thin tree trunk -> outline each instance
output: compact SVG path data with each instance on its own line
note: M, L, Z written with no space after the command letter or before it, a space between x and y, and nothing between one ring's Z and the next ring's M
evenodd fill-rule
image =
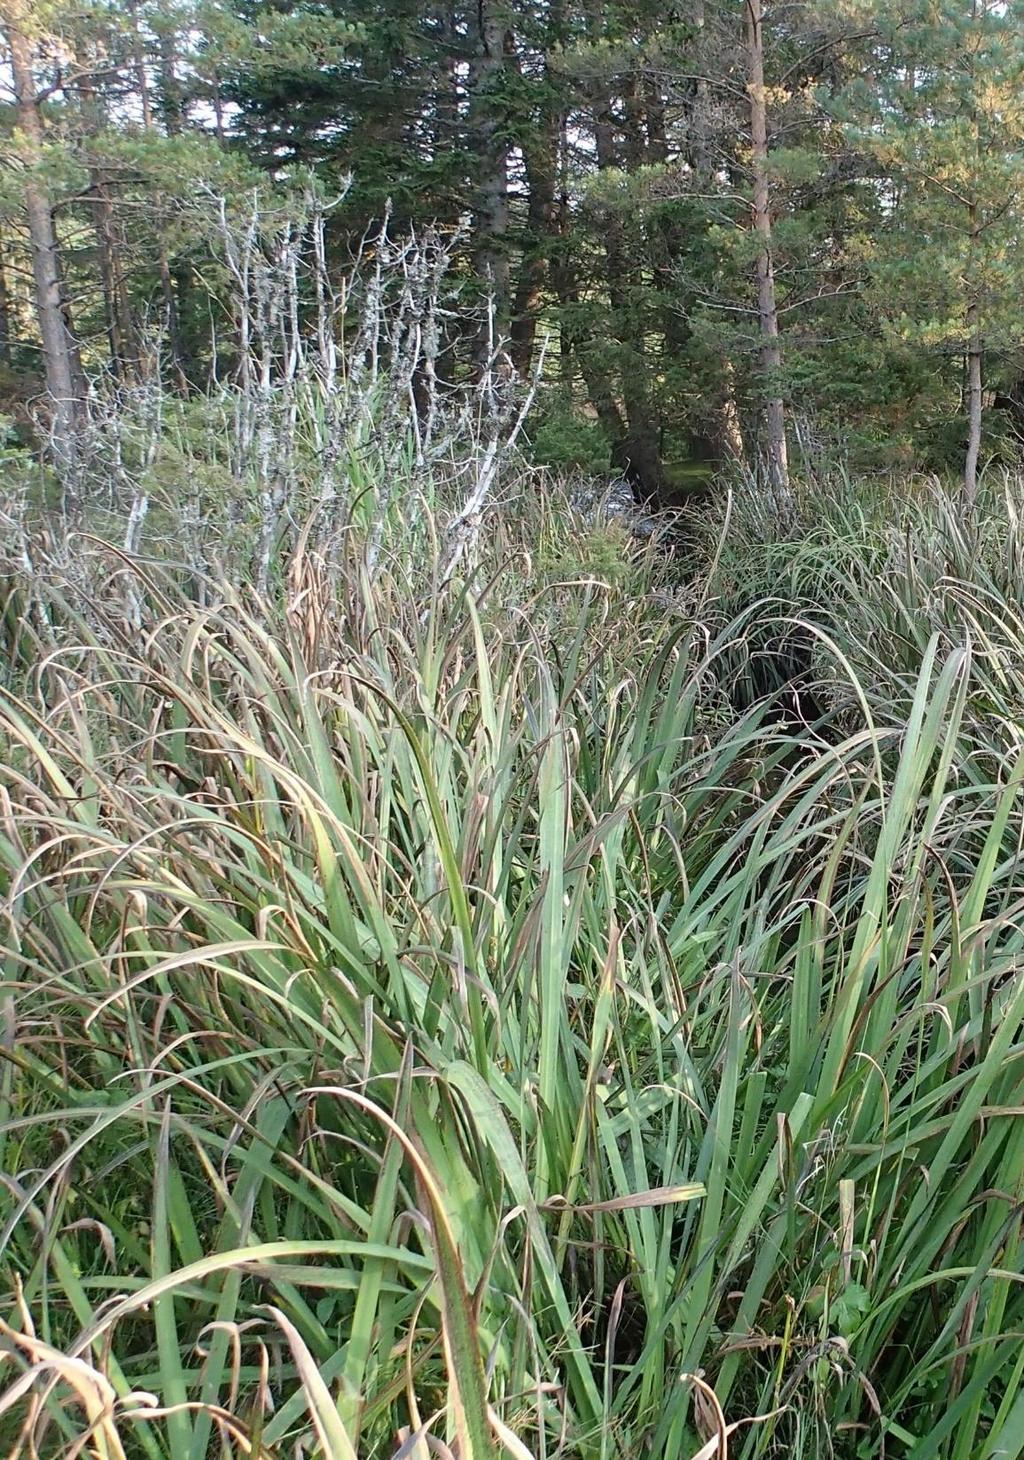
M90 203L96 240L98 269L103 299L109 357L115 379L124 379L128 373L128 345L118 304L118 267L112 233L112 208L103 183L96 169L90 167Z
M73 388L73 398L79 409L88 398L88 378L85 371L73 315L67 283L63 273L63 254L58 252L57 261L60 278L61 302L61 311L70 358Z
M529 192L527 221L528 233L518 279L511 320L511 354L513 363L520 376L529 376L535 347L538 318L542 307L552 248L557 227L556 176L559 119L557 115L546 119L538 136L524 144L523 150Z
M614 333L624 349L637 357L635 368L627 361L620 373L621 396L625 414L625 435L612 446L612 458L642 499L664 505L668 502L668 484L660 451L659 436L647 388L647 373L642 360L644 352L643 325L635 319L625 284L634 270L625 241L622 222L613 202L607 212L604 239L607 289ZM614 135L614 119L609 95L602 84L594 89L594 136L599 170L610 170L618 164ZM627 146L635 155L643 149L637 137L627 138ZM630 108L631 126L637 125L639 115L635 107Z
M558 305L559 323L560 377L564 391L571 395L574 379L574 348L569 316L571 307L575 300L572 265L568 251L568 241L570 229L569 164L569 134L568 113L563 111L559 119L557 147L557 194L555 216L556 239L550 266L552 288Z
M624 472L628 466L624 445L627 435L627 428L610 380L599 360L584 348L575 351L589 399L606 436L610 442L613 464Z
M109 316L113 327L115 345L120 363L120 373L128 379L138 374L141 357L140 342L126 284L126 273L124 263L124 238L108 188L101 174L97 206L98 236L102 237L101 248L104 255L110 300Z
M698 73L690 84L690 96L687 119L689 161L696 177L703 182L712 179L713 169L710 140L711 120L711 97L708 77L704 74L703 49L706 21L704 0L694 0L691 19L697 52L695 70Z
M36 173L43 151L43 133L32 67L32 53L26 33L20 28L21 8L17 0L8 0L0 13L6 25L16 99L18 124L24 139L26 174L24 197L33 270L35 298L43 354L46 388L52 415L51 433L55 455L62 465L73 465L77 454L78 401L75 382L73 341L66 326L58 245L50 200Z
M5 262L2 237L0 237L0 363L9 368L12 362L11 343L12 334L11 329L10 309Z
M972 333L967 359L968 439L964 473L964 485L965 501L969 511L973 511L976 502L978 471L982 432L983 392L982 377L982 350L979 336L975 328ZM976 315L976 306L971 305L970 315Z
M689 310L680 298L677 276L678 259L686 243L683 227L678 219L665 212L649 224L649 236L655 281L662 305L661 317L666 359L674 364L683 360L692 340ZM693 460L717 462L733 454L722 447L728 429L723 407L708 394L688 432L688 453ZM668 168L670 157L664 100L659 83L649 78L644 91L648 158L653 164ZM699 190L710 190L710 176L699 175L694 166L694 176ZM687 116L687 135L693 137L692 107Z
M983 357L978 302L972 292L966 312L966 320L968 339L967 366L967 395L968 439L964 470L964 495L967 508L973 512L977 494L977 480L982 434L983 388ZM977 206L973 201L969 207L971 251L972 257L976 251L978 233Z
M165 22L160 28L158 37L159 57L159 101L164 125L168 136L179 136L184 129L185 115L184 99L177 71L177 47L174 35Z
M751 127L753 187L753 222L760 241L756 265L764 402L769 470L774 487L788 487L789 477L785 409L779 386L782 363L772 252L772 240L768 171L769 160L764 72L764 60L761 0L746 0L748 61L748 87Z
M113 202L105 173L93 156L88 164L90 204L96 240L98 267L102 291L111 364L116 378L125 380L136 373L140 354L121 259L122 240ZM92 148L106 121L102 104L91 78L87 73L79 83L84 133L88 148Z
M557 78L552 75L550 58L553 50L563 44L565 37L565 0L553 0L548 9L545 39L544 91L540 115L536 123L528 125L521 140L528 190L527 233L512 310L511 331L511 353L514 366L521 376L529 376L535 350L537 326L544 299L544 291L552 273L552 256L560 229L558 193L559 147L564 125L564 110Z
M191 292L188 267L179 261L172 268L161 240L159 262L161 289L164 297L169 338L174 366L182 390L187 389L195 365L185 334L182 318ZM180 136L184 130L185 112L181 90L177 75L177 52L173 33L163 28L159 35L159 96L161 116L166 134L172 137Z
M227 140L225 123L224 108L220 76L219 72L215 69L212 76L210 95L215 121L215 134L219 143L225 146Z
M476 158L476 178L473 203L476 264L480 280L493 298L495 335L507 332L509 312L510 270L507 243L509 221L508 176L508 143L496 99L502 72L506 64L507 15L502 0L479 0L475 52L470 65L469 87L470 91L469 125L470 143ZM486 324L477 340L476 352L478 365L489 350L489 328Z
M437 55L434 71L435 93L432 144L435 161L445 157L456 147L459 135L458 28L452 5L446 1L437 6L435 15L438 32ZM457 206L452 207L452 216L457 216Z
M188 363L181 333L178 308L171 270L163 241L159 236L159 224L157 224L158 246L158 270L166 315L168 336L171 352L171 358L179 389L188 389ZM132 51L144 127L147 132L154 131L156 127L151 89L138 13L138 0L129 0L132 28ZM173 61L167 61L168 65L173 69Z
M724 378L724 394L719 414L720 430L720 449L725 459L736 465L743 465L746 455L739 408L737 403L735 389L735 375L731 361L726 357L723 362Z
M141 103L143 125L146 131L150 131L154 126L151 96L142 35L138 13L138 0L128 0L128 7L131 20L132 54L133 65L136 73L136 83Z
M705 0L693 0L691 9L693 78L686 88L686 156L697 193L713 194L715 190L715 168L712 144L712 99L708 71L714 68L714 60L707 55ZM708 416L698 423L698 439L710 443L713 460L732 466L742 465L747 459L736 395L736 374L733 361L723 344L716 352L720 378L718 397L708 399Z

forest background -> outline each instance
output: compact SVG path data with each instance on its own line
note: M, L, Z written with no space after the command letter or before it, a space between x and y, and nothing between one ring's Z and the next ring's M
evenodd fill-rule
M538 462L626 473L641 497L673 505L722 466L763 464L781 481L794 450L812 464L834 458L856 471L959 471L973 496L979 459L1015 460L1024 417L1018 302L1024 277L1018 242L1024 194L1024 21L1016 4L841 0L809 5L592 3L366 4L206 0L85 4L6 0L3 11L9 70L0 215L0 385L14 440L31 440L26 418L40 401L56 433L69 437L88 391L83 373L101 369L121 383L151 375L157 335L160 379L188 393L239 368L240 331L223 257L220 205L241 217L257 188L261 212L295 213L294 197L312 190L332 209L324 236L324 279L339 279L382 232L439 236L451 254L450 291L459 296L436 345L438 379L452 387L481 366L486 295L506 365L528 381L547 337L543 396L528 433Z

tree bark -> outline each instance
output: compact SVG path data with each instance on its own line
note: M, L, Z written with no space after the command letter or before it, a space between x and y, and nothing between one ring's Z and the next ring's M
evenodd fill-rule
M510 328L512 362L520 376L527 376L531 370L536 342L537 325L542 306L556 224L556 183L555 176L558 118L549 125L548 135L542 135L523 149L528 188L527 236L517 282Z
M89 199L96 241L98 269L103 297L110 360L115 377L122 380L132 377L138 370L140 351L121 259L123 242L106 174L94 155L88 161ZM95 143L106 122L103 107L91 77L86 72L79 84L83 123L83 132L88 149L94 152Z
M528 375L532 367L538 320L543 304L545 286L553 282L553 257L561 229L559 190L560 147L565 125L564 89L551 72L551 53L565 42L565 0L553 0L548 9L544 42L544 83L539 120L528 123L521 141L528 191L527 232L512 311L511 350L513 363L520 375Z
M977 494L977 479L982 433L983 392L982 375L982 348L976 331L972 336L967 358L968 438L964 472L964 492L966 505L969 511L974 511Z
M211 75L209 93L215 121L215 134L219 143L223 146L227 143L223 96L219 71L215 69Z
M12 336L8 288L2 236L0 238L0 364L10 368L12 361L11 343Z
M185 116L184 98L177 71L178 58L175 35L166 22L161 25L158 35L159 67L159 91L160 109L167 136L180 136L184 130Z
M712 193L714 181L708 134L708 80L702 75L684 87L684 153L674 158L670 150L665 98L660 78L654 73L645 79L644 94L648 162L665 169L666 178L672 178L683 159L688 165L691 186L696 194ZM686 295L679 274L679 258L691 242L680 219L667 212L656 213L648 227L648 244L651 250L654 281L661 298L661 322L667 366L680 367L692 345L691 310L694 298ZM715 465L732 464L743 459L742 439L739 433L731 363L722 350L720 358L721 383L718 392L707 388L688 423L673 421L673 433L677 440L685 436L688 456L693 461ZM699 73L705 64L698 48L704 23L703 0L695 0L689 12L695 35L690 63Z
M447 155L458 145L460 124L459 117L459 104L458 57L459 39L458 26L452 5L447 0L436 7L435 14L438 32L437 51L433 75L434 93L432 143L434 159L438 160ZM457 216L458 208L453 206L451 217Z
M711 101L709 81L704 72L703 52L706 23L704 0L694 0L691 19L697 51L695 69L697 74L689 85L689 103L687 111L688 158L695 177L702 182L710 182L714 171L711 150Z
M552 291L558 306L559 353L559 372L562 385L567 394L571 394L575 375L575 355L570 315L576 296L573 265L568 247L571 223L570 200L569 124L567 112L563 111L559 119L556 168L557 180L554 226L556 235L550 265Z
M138 0L127 0L131 26L132 60L136 75L136 83L142 109L143 126L148 132L154 126L151 96L143 40L138 11Z
M967 401L968 437L964 471L964 496L968 511L973 512L977 495L977 477L982 435L983 391L983 356L978 303L972 292L966 311L966 320L968 339L967 362ZM978 234L977 205L972 201L969 208L971 256L976 253Z
M158 239L158 270L166 317L168 339L177 387L186 392L189 382L189 362L183 342L172 274L165 247L156 224ZM147 132L153 132L156 126L143 38L138 13L138 0L129 0L132 34L132 53L142 113L143 125ZM168 56L162 56L163 65L173 71L173 46Z
M604 235L607 289L614 335L622 347L621 354L636 356L635 366L627 357L620 370L620 388L625 417L625 432L612 444L612 459L642 500L666 506L670 495L660 449L659 434L647 387L647 372L642 358L644 354L643 324L635 319L625 284L635 267L627 249L622 220L613 203L608 206ZM615 145L613 109L606 86L599 82L593 89L595 148L599 170L606 171L616 167L619 161ZM632 134L639 121L639 112L631 102L628 110L629 120L628 150L635 156L644 150L639 139Z
M509 317L510 269L507 242L509 223L508 172L508 145L496 95L506 63L507 14L502 0L479 0L473 58L470 63L469 84L470 100L468 121L470 144L477 161L473 203L475 260L480 282L493 299L493 342L487 322L480 330L475 350L478 365L484 363L489 349L507 332Z
M772 251L773 246L768 173L769 159L764 71L762 0L745 0L747 21L748 83L752 147L753 221L760 243L756 264L758 310L761 341L761 360L769 473L774 487L788 487L789 477L785 409L779 386L782 362Z
M746 454L739 408L736 400L735 383L735 373L731 361L727 357L723 361L723 397L719 412L719 426L718 439L721 455L727 461L735 465L741 465L745 462Z
M171 266L161 241L159 263L161 287L164 298L172 357L180 387L185 391L195 371L195 364L182 321L182 315L186 312L191 289L188 267L180 261ZM177 48L173 32L163 28L158 36L160 85L159 90L160 111L166 135L176 137L182 134L186 117L181 88L177 74Z
M564 120L563 108L556 100L558 93L546 55L544 65L545 90L539 118L529 121L521 141L528 191L527 229L512 308L511 329L511 355L514 366L521 377L530 374L535 349L537 325L551 269L551 261L559 230L558 182L559 146ZM549 8L545 45L548 53L564 40L564 7L561 0L557 0Z
M33 272L35 301L43 354L46 388L51 414L51 435L54 454L61 465L72 466L77 456L77 430L80 404L76 389L74 364L75 346L66 324L58 243L50 200L37 172L43 150L43 131L32 65L32 49L22 24L23 16L20 0L7 0L0 13L6 27L14 83L18 124L23 137L26 168L24 199Z

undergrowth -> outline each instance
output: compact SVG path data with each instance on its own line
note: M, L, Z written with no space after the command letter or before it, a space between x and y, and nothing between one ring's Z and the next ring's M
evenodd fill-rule
M0 884L4 922L0 1111L3 1439L11 1455L481 1457L895 1456L981 1458L1021 1452L1024 1011L1020 879L1024 627L1016 515L996 503L969 529L923 496L908 526L867 520L838 493L830 530L756 542L735 518L708 579L676 592L655 544L573 521L568 501L493 508L472 574L445 581L443 533L420 530L416 560L386 545L373 564L354 529L331 555L302 535L271 596L103 547L80 543L77 577L12 581L3 626L12 668L0 704ZM780 724L769 698L735 693L751 649L796 625L811 638L820 712L815 726Z

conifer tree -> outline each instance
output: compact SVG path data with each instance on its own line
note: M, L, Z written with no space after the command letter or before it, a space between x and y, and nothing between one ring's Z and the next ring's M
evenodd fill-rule
M0 10L13 81L16 126L15 143L23 175L22 192L34 286L35 301L51 419L51 435L56 454L64 464L75 462L80 394L76 366L76 344L70 326L63 288L61 254L54 218L54 206L47 175L46 141L42 109L42 86L37 76L39 42L44 38L43 17L22 0L4 0Z
M974 505L982 447L986 366L1019 345L1024 262L1018 243L1024 214L1024 7L1016 0L907 0L875 14L882 39L881 64L847 101L859 113L856 140L875 160L888 185L888 221L874 255L874 292L886 329L925 352L960 356L963 367L963 488L968 508Z

